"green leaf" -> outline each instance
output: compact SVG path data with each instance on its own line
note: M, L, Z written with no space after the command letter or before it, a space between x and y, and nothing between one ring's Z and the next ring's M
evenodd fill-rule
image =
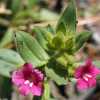
M49 27L49 29L47 28L35 27L35 29L40 31L45 40L48 41L53 37L53 35L50 29ZM34 29L33 28L33 30L34 30ZM53 30L52 29L52 31L53 31Z
M58 31L56 32L63 32L61 33L66 34L66 27L65 22L61 22L60 21L59 26L58 25L56 30Z
M0 60L3 60L9 62L13 64L17 64L15 65L20 66L18 65L22 63L23 65L24 61L23 60L18 53L12 50L8 49L0 49ZM17 61L16 59L17 57Z
M59 31L64 32L62 33L66 35L67 34L68 35L74 33L75 33L76 29L76 13L75 0L70 0L70 1L67 8L65 9L60 18L57 24L56 31L59 32Z
M48 50L49 46L49 43L50 45L53 38L54 33L50 31L53 31L53 29L49 28L48 30L48 27L44 28L39 27L35 27L33 30L34 33L35 31L35 36L34 36L40 44L42 47L43 48L47 50Z
M32 51L36 56L37 57L42 60L48 60L49 58L48 54L47 54L41 46L41 44L40 46L36 39L27 33L23 32L20 31L19 33L21 36L23 40L26 44Z
M47 49L47 45L48 41L44 38L43 34L44 30L43 32L40 28L34 28L33 31L35 34L35 36L34 36L42 47L42 48ZM46 34L45 32L44 34Z
M80 49L89 38L92 34L90 33L92 32L81 32L81 33L77 35L75 41L76 47L76 51Z
M15 65L2 60L0 60L0 75L7 76L5 77L10 77L10 73L14 70L15 70L16 66Z
M26 62L30 62L34 64L33 65L37 66L41 66L47 63L49 58L48 54L47 54L37 41L36 39L27 33L25 32L19 31L16 35L16 37L17 47L20 54Z
M10 76L10 72L11 72L15 69L17 68L15 67L18 67L24 64L24 61L23 60L17 52L16 54L16 52L9 49L0 49L0 74L4 76L9 77Z
M65 44L65 48L68 54L73 54L75 51L75 39L72 35L72 37L70 37L67 39L66 40Z
M50 62L50 64L47 64L49 65L45 67L45 71L47 76L48 77L52 80L53 80L59 85L65 85L67 82L66 75L67 77L67 70L64 69L64 66L60 65L61 64L55 63L57 62L53 60L53 61Z
M13 31L10 27L10 30L9 28L0 42L0 48L4 47L11 43L13 40Z
M51 68L45 67L46 75L56 82L58 85L63 85L67 84L67 80L63 77L59 75L62 73L64 72L59 70L60 74L59 72L59 74L57 73L58 69L57 72L55 69ZM54 67L55 67L55 66L54 65Z

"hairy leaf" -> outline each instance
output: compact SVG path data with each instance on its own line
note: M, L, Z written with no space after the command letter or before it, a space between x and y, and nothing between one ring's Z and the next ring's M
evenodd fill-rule
M49 65L45 67L45 70L47 77L51 78L51 80L53 80L59 85L63 85L67 83L67 79L66 78L67 74L67 70L63 69L64 67L61 65L57 63L55 62L57 61L53 61L53 63L51 60L50 64L47 64Z
M13 41L13 31L10 27L10 30L9 28L0 42L0 48L5 47Z
M11 72L18 67L19 67L24 64L24 61L17 52L14 51L9 49L0 49L0 73L1 75L9 77Z
M91 35L91 33L89 32L81 32L81 33L77 35L75 41L76 47L76 51L80 49L89 38Z
M25 32L20 31L20 33L19 31L16 35L16 41L18 50L20 54L26 62L30 62L34 64L36 66L41 66L47 63L47 62L49 58L49 56L48 55L42 47L41 45L40 47L40 45L36 39L27 33Z
M66 7L60 18L57 24L56 31L58 32L59 31L64 32L62 33L66 35L67 34L68 35L74 33L75 33L76 29L76 9L74 0L70 0L70 1L67 8Z

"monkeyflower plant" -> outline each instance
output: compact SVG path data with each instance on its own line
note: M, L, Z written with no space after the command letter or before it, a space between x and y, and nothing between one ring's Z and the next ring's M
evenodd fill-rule
M57 23L56 27L54 28L50 25L49 25L45 27L33 27L32 32L33 34L34 32L34 36L26 32L15 30L17 31L14 31L15 36L14 37L17 50L18 54L13 51L7 49L5 50L0 50L0 58L5 59L10 62L11 60L11 64L8 63L8 62L4 65L3 69L7 69L5 71L1 69L0 72L1 74L6 76L11 77L13 85L18 89L19 93L25 96L31 94L32 94L34 98L38 96L39 97L38 99L44 100L48 100L52 99L50 90L49 83L50 80L54 81L57 85L67 85L67 83L72 82L72 84L75 83L78 90L83 91L84 89L88 89L96 86L96 78L100 73L100 69L94 63L94 61L87 57L87 58L83 60L83 64L79 64L81 62L76 60L74 55L84 46L87 40L91 35L91 33L86 31L85 32L77 33L76 30L77 22L76 15L76 11L75 0L70 0L68 5L65 9ZM76 79L76 83L75 81L73 82L73 79ZM3 64L4 62L0 63ZM12 72L12 74L9 73ZM5 53L4 55L2 54Z
M42 99L49 100L51 97L50 93L49 80L53 80L55 82L59 85L67 85L68 81L73 81L71 80L76 79L76 86L78 90L82 91L86 89L91 88L96 86L96 76L100 74L100 70L97 66L93 64L93 61L89 58L87 56L85 63L79 65L80 62L77 62L77 60L75 60L75 53L80 50L91 34L90 32L82 32L78 34L76 34L76 28L77 24L76 13L75 1L74 0L70 0L70 1L67 7L62 14L56 26L56 29L52 28L53 27L49 25L46 27L34 27L32 31L33 32L35 33L34 37L27 33L22 31L16 31L15 36L15 42L17 45L17 49L20 55L23 59L24 60L24 64L19 67L19 69L13 71L12 75L12 83L16 86L18 87L19 93L20 93L25 96L29 94L31 94L35 97L36 96L40 96L41 98Z

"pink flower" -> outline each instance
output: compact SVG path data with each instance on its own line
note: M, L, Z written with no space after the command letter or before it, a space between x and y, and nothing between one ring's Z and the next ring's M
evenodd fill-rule
M36 96L41 96L43 92L43 84L44 76L38 69L34 68L33 68L32 64L28 63L27 63L25 64L24 64L22 68L18 70L13 72L12 75L12 82L18 87L21 94L24 95L29 95L27 94L31 93Z
M99 73L100 75L100 69L96 68L96 66L92 64L92 63L91 59L87 59L84 65L79 66L76 70L75 73L75 78L78 79L77 82L76 87L77 85L78 90L81 90L89 88L97 86L96 85L96 77Z

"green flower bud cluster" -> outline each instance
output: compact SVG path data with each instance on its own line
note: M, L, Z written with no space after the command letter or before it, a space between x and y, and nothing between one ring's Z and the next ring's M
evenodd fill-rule
M49 43L49 46L52 50L57 51L67 52L69 54L73 54L74 52L74 50L75 46L74 45L75 43L74 39L75 41L74 36L67 36L67 37L63 34L60 32L58 33L53 37Z

